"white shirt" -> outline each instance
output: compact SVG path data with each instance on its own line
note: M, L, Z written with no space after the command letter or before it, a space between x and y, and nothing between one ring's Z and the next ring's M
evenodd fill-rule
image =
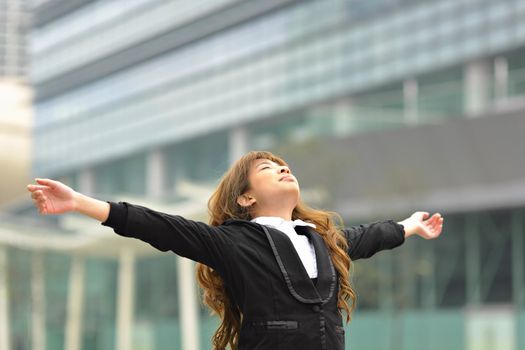
M250 221L254 222L275 228L283 232L289 237L299 256L310 278L317 278L318 271L317 270L315 250L312 244L306 236L297 234L294 228L296 226L308 226L316 228L315 224L305 222L301 220L288 221L279 217L260 216Z

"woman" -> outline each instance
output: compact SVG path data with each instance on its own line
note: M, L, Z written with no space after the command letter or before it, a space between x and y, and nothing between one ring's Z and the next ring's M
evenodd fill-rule
M203 290L203 300L221 319L221 323L213 338L214 349L225 349L228 345L233 349L344 349L344 331L341 312L346 312L346 322L350 321L356 300L356 295L350 284L349 271L352 260L369 257L379 251L396 247L402 244L407 236L417 234L426 239L438 237L442 230L443 219L439 213L416 212L403 221L386 220L342 229L342 219L335 213L312 209L301 201L298 183L285 161L269 152L253 151L240 158L224 175L208 202L210 220L208 224L156 211L142 206L124 202L101 201L76 192L60 182L48 179L37 179L37 185L27 185L40 214L47 215L75 211L98 220L105 226L112 227L117 234L137 238L162 251L170 250L179 255L197 261L197 278Z

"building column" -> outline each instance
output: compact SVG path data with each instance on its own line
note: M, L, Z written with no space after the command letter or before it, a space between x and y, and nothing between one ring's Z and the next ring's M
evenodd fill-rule
M79 184L78 183L79 188L79 192L80 192L86 195L93 195L95 190L94 185L94 177L93 170L90 168L86 168L81 171L78 178Z
M248 152L248 130L244 127L238 127L229 132L229 163L230 165L234 163L246 153Z
M81 350L81 343L83 311L84 286L85 264L83 257L76 255L72 257L70 269L69 284L67 317L65 335L65 345L64 350Z
M32 261L32 337L32 350L46 350L46 332L45 321L46 317L45 304L45 286L44 253L39 251L33 252Z
M479 218L474 214L465 216L466 222L465 233L467 242L465 255L466 259L466 300L468 305L478 306L481 302L481 271L480 248L479 226L478 223Z
M401 290L403 294L403 307L408 308L412 308L417 307L418 300L417 299L417 292L416 290L418 274L417 265L415 265L413 261L417 261L417 254L418 246L416 241L412 241L405 245L403 254L400 255L400 260L401 264L408 267L401 270L399 278L401 282Z
M10 330L9 309L8 268L8 254L6 246L0 246L0 349L10 349Z
M408 125L413 125L419 123L419 113L418 100L419 94L418 87L418 83L416 79L408 79L403 82L403 98L404 106L403 110L405 123Z
M486 110L489 104L490 94L490 78L491 80L490 65L485 61L475 61L467 64L465 68L464 77L464 111L466 116L475 116Z
M182 341L182 349L189 350L196 350L200 349L199 342L198 312L197 295L194 276L194 264L191 260L181 257L177 257L177 266L178 276L180 315L179 313L181 327Z
M389 345L387 349L399 349L403 348L402 340L403 326L404 324L401 312L395 310L396 306L395 297L396 294L394 278L395 274L394 269L396 262L395 254L390 253L379 256L375 259L377 268L380 275L378 289L378 298L379 310L384 316L384 321L383 325L385 325L387 334L385 338L384 346Z
M494 64L495 95L496 101L500 101L506 99L508 95L508 60L504 57L500 56L495 59Z
M523 234L523 210L514 209L512 213L511 225L512 245L512 288L514 305L521 308L525 306L525 261L525 240Z
M126 249L120 252L119 263L117 299L117 323L116 346L116 350L132 350L133 323L134 319L134 278L135 270L134 272L135 257L133 251Z
M163 151L159 149L155 149L150 152L147 156L146 181L146 192L147 196L152 198L157 199L162 197L165 191L166 179L166 164L165 157Z
M353 117L354 112L353 109L352 101L348 99L336 103L334 107L333 122L333 133L338 137L343 137L352 134L356 127Z
M424 277L422 281L422 288L421 303L424 308L428 309L432 309L436 307L436 277L435 268L436 264L435 251L435 244L423 244L421 248L424 251L423 256L426 258L423 263L423 266L419 266Z
M376 259L377 270L384 274L379 280L379 284L378 291L379 299L378 303L379 308L382 312L391 314L393 312L394 304L394 293L393 282L394 270L393 272L394 264L394 259L393 254L385 254Z

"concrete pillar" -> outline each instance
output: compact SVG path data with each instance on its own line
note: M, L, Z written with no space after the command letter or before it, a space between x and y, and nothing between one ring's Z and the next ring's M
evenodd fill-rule
M353 108L352 102L350 100L347 100L336 103L334 107L333 124L333 131L335 136L341 137L349 135L353 132L355 128L355 124L352 118L354 113Z
M246 153L248 152L248 132L246 127L237 127L230 131L229 136L229 163L232 164L234 163Z
M421 249L424 251L423 255L425 258L423 265L420 268L425 276L422 281L422 288L423 292L421 298L422 298L421 302L423 307L427 309L432 309L436 307L437 298L436 297L436 277L435 268L436 264L435 251L435 244L424 244L427 242L423 242Z
M512 288L514 305L518 308L523 308L525 305L525 249L525 240L523 231L524 227L523 220L523 210L514 209L512 213L511 225L512 245Z
M500 101L506 99L508 95L508 62L506 58L501 56L494 59L494 76L495 84L494 82L495 91L495 95L496 101Z
M418 91L418 83L416 79L409 79L404 81L403 85L404 115L405 124L410 125L416 124L419 122Z
M132 350L132 342L134 315L134 280L135 268L134 270L135 257L133 251L129 250L124 250L120 253L119 262L119 268L117 296L117 323L116 346L116 350Z
M399 273L399 289L402 294L402 308L414 308L417 304L417 294L416 290L417 280L417 266L414 262L418 260L416 255L418 247L415 245L419 242L413 240L405 243L403 249L403 254L401 254L399 258L401 266L406 266Z
M179 291L180 319L182 339L182 349L189 350L196 350L200 349L199 342L198 312L197 295L194 277L194 264L191 260L181 257L177 257L177 266Z
M467 304L474 306L481 304L481 269L480 246L479 227L478 222L479 218L475 215L466 215L466 225L465 230L467 246L466 247L466 282Z
M490 65L485 61L475 61L467 64L465 68L464 79L464 111L466 116L475 116L484 111L489 106L490 92L490 77L491 79Z
M94 185L94 174L92 169L90 168L86 168L81 171L78 178L78 187L79 187L78 191L86 195L93 195L95 190Z
M84 289L85 262L83 257L77 255L72 257L69 280L68 304L65 337L65 345L64 350L81 350L83 309Z
M155 149L150 152L147 157L146 182L146 192L147 196L156 199L161 198L165 192L166 184L166 164L165 157L163 151L159 149Z
M382 275L379 281L379 286L378 290L379 298L379 307L382 312L387 313L392 313L394 306L394 290L393 286L394 266L394 259L393 254L383 254L375 259L377 265L377 269Z
M9 292L8 285L9 287L8 276L8 255L7 248L3 246L0 246L0 349L10 349L10 331L9 308Z
M45 286L44 253L38 251L33 253L32 260L32 337L32 350L46 350L46 332L45 321L46 317L45 302Z

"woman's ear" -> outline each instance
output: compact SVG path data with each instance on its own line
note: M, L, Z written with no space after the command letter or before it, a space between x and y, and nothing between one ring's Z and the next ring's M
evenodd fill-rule
M242 194L237 198L237 202L240 206L244 207L248 207L252 205L256 202L256 199L254 198L250 195L246 194Z

